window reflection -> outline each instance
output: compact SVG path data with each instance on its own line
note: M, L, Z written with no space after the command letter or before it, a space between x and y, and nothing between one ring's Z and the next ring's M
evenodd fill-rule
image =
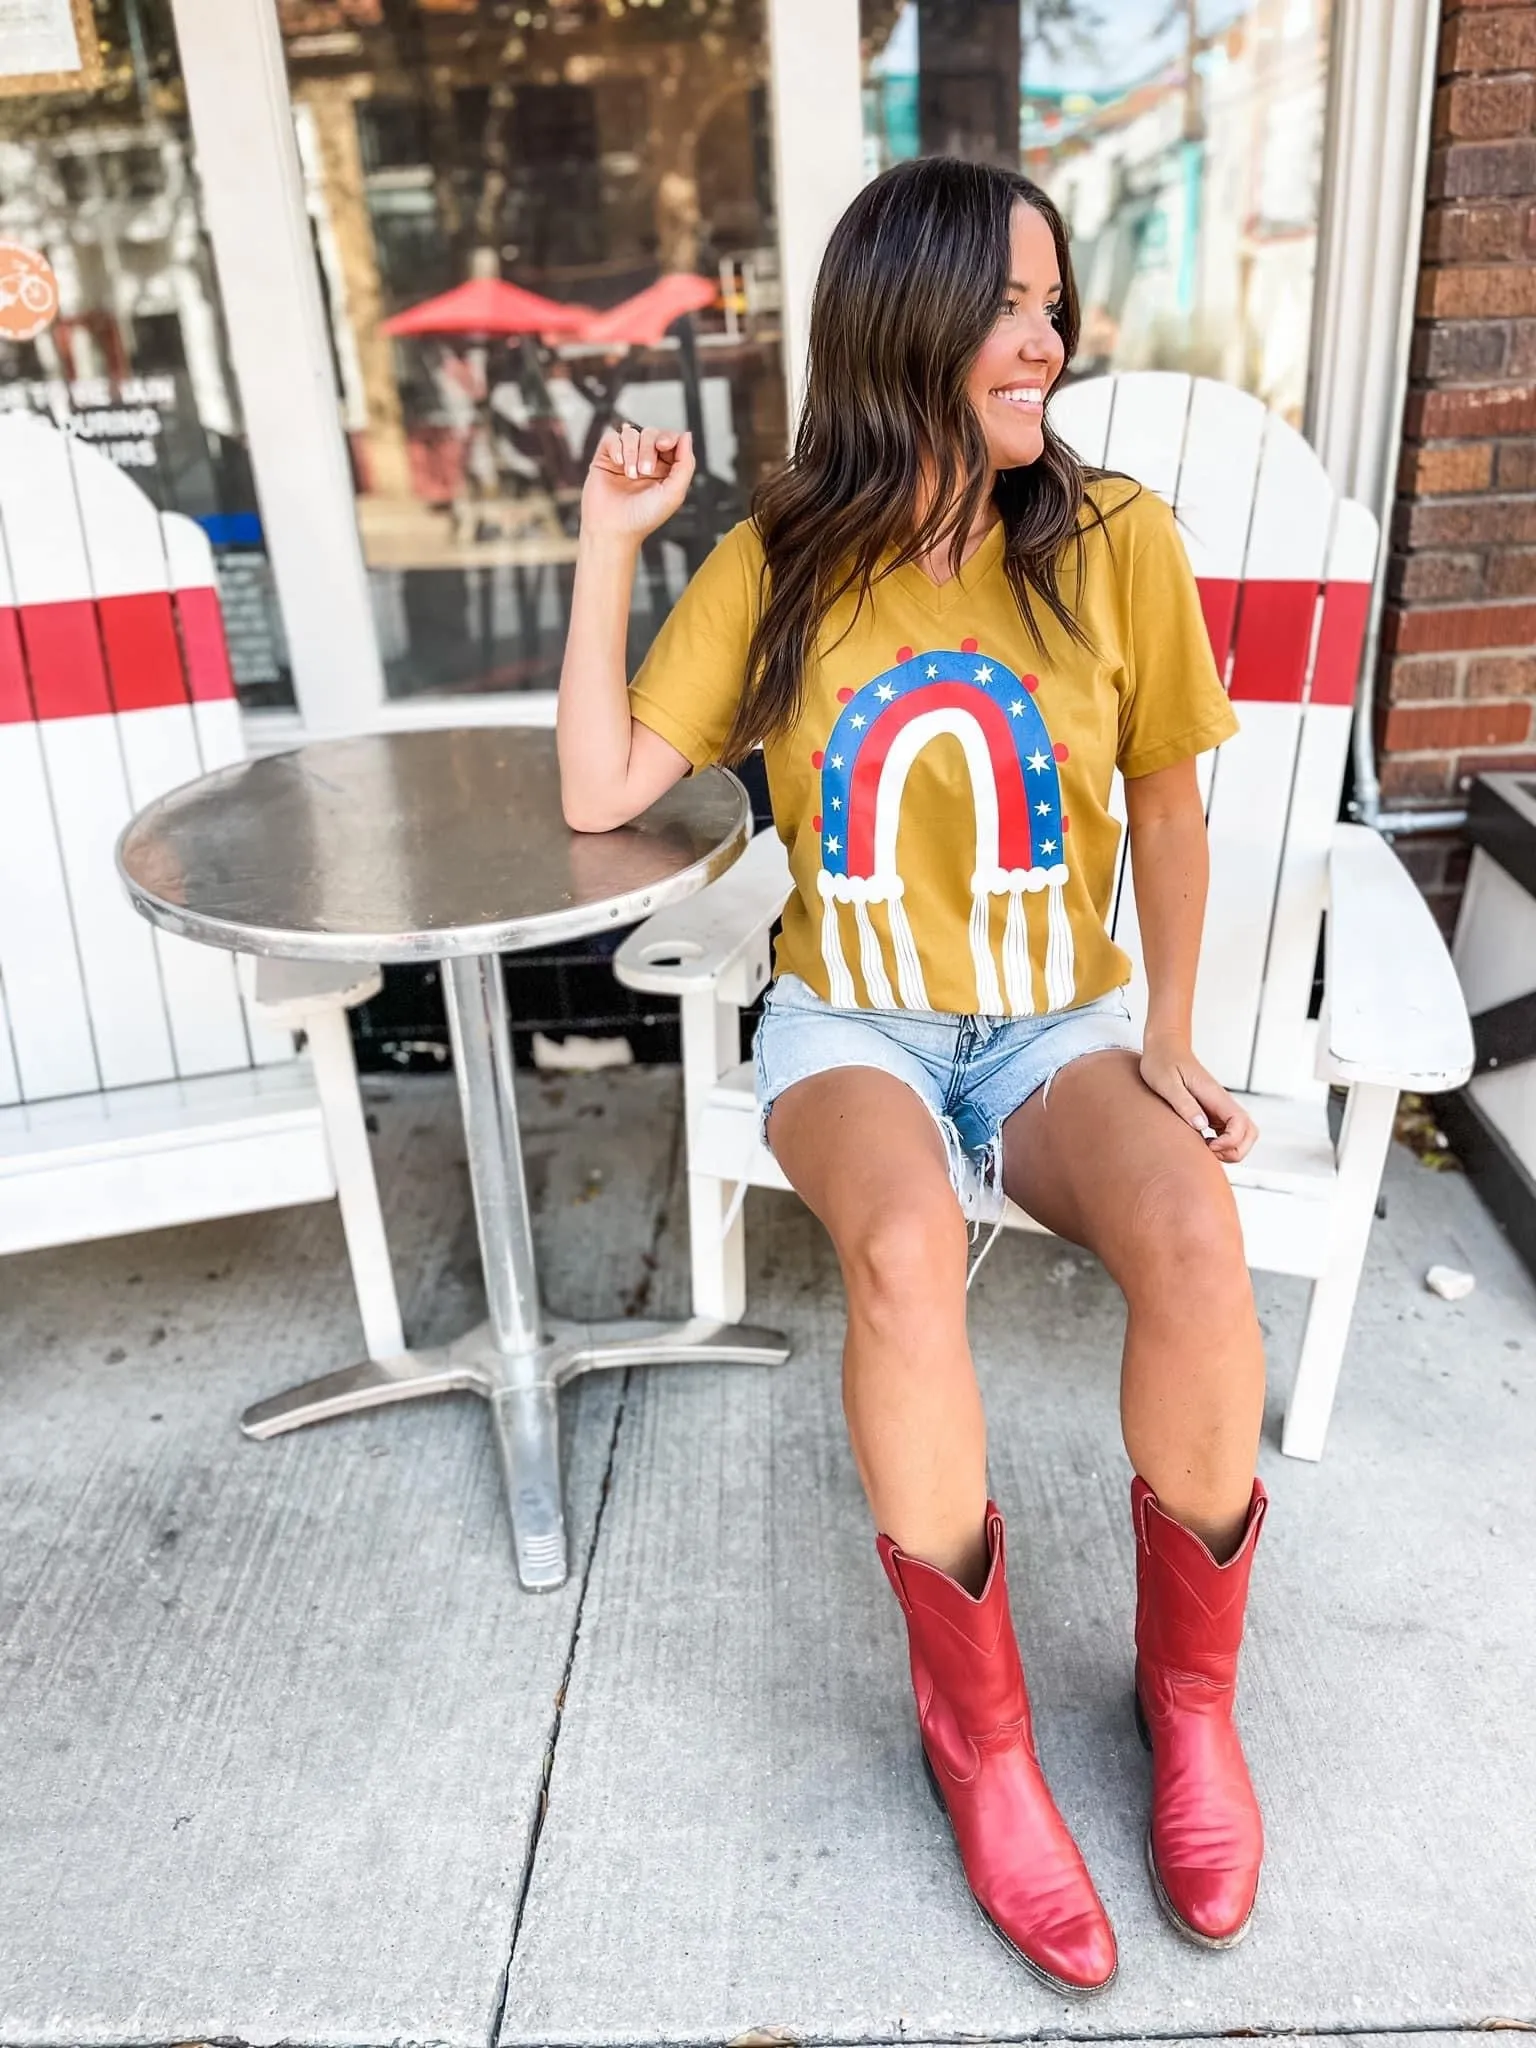
M784 437L761 0L280 0L293 100L358 497L358 516L390 692L551 689L556 683L567 615L581 480L602 429L615 418L695 430L704 469L685 509L645 550L630 630L637 661L693 566L743 511L757 474L781 455Z
M200 204L169 0L95 0L103 82L94 90L0 95L0 239L45 256L58 280L58 317L32 340L0 340L0 408L35 410L103 450L162 507L197 518L213 543L236 684L248 705L292 702L288 656L264 543Z
M1052 194L1068 222L1085 318L1075 375L1134 368L1176 368L1220 378L1247 388L1299 425L1305 396L1319 197L1329 19L1327 0L1102 0L862 0L866 158L871 171L904 156L941 151L1019 166Z

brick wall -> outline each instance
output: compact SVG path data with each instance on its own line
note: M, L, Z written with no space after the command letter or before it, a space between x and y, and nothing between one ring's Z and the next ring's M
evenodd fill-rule
M1468 780L1484 767L1536 765L1536 200L1536 0L1517 5L1445 0L1414 344L1389 566L1376 731L1384 805L1438 809L1461 801ZM1463 856L1454 835L1397 843L1439 911L1449 919L1459 892Z

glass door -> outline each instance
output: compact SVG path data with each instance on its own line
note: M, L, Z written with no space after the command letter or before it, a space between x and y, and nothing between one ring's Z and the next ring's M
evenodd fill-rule
M644 551L632 618L631 659L637 661L694 566L745 510L755 478L783 453L785 429L762 0L279 0L279 20L387 697L396 700L470 693L542 697L556 685L569 603L581 480L602 429L613 419L693 429L702 467L686 508Z
M1076 376L1133 368L1183 369L1239 384L1300 426L1304 407L1320 209L1330 33L1329 0L1119 0L1113 8L1079 0L861 0L866 162L872 170L898 158L940 151L1018 166L1052 194L1067 221L1084 309Z

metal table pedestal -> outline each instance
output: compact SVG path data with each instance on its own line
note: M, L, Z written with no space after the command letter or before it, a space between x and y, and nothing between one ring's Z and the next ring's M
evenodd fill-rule
M180 937L249 954L340 964L441 962L489 1312L487 1322L447 1346L356 1364L254 1405L242 1419L246 1434L261 1439L361 1409L452 1391L474 1391L489 1402L506 1485L520 1579L527 1588L557 1588L567 1572L558 1435L558 1387L587 1369L689 1360L773 1364L789 1356L778 1334L699 1318L679 1324L621 1321L589 1326L550 1321L541 1314L515 1099L506 992L498 956L622 927L702 889L738 856L750 833L750 806L739 782L714 768L687 778L627 825L607 834L575 834L563 821L555 734L533 729L487 728L364 735L325 741L217 771L152 803L122 836L117 859L132 902L149 920Z
M504 980L494 955L446 959L443 980L489 1311L487 1321L445 1346L344 1368L252 1405L241 1418L243 1432L258 1440L367 1408L449 1392L472 1391L488 1401L504 1478L520 1581L528 1589L549 1590L564 1584L568 1569L558 1435L558 1388L589 1370L661 1363L706 1362L770 1365L784 1362L789 1348L775 1332L702 1318L676 1323L628 1320L586 1325L541 1315L513 1079L514 1070Z

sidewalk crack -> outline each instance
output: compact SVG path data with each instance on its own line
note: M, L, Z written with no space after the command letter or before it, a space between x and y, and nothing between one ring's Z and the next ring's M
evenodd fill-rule
M554 1701L554 1712L546 1742L538 1799L524 1854L524 1865L505 1960L498 1978L487 2037L487 2048L498 2048L509 1993L511 1972L533 1879L541 1837L549 1809L550 1787L563 1723L566 1700L580 1640L583 1617L599 1540L609 1501L634 1368L626 1366L614 1415L591 1535L581 1567L580 1586L566 1657ZM650 1240L643 1257L641 1281L624 1307L627 1315L643 1317L648 1310L660 1252L678 1189L682 1155L680 1124L669 1148L668 1166Z

